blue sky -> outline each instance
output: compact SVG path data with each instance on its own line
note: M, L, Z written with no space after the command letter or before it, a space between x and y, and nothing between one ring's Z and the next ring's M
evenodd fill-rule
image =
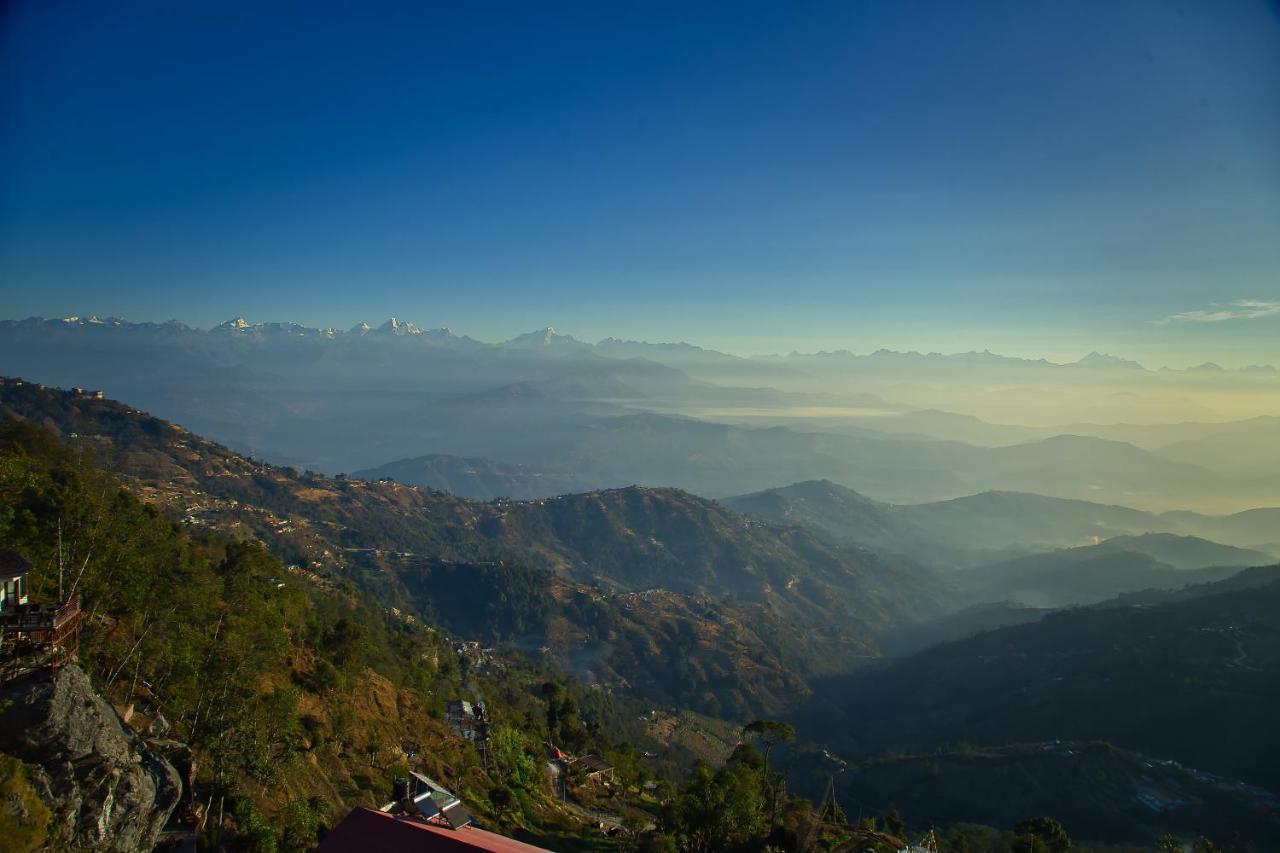
M1280 14L1267 2L914 2L727 4L294 4L80 4L43 0L5 4L0 38L0 316L96 313L210 325L234 315L340 327L393 314L495 340L548 324L585 338L685 339L741 353L847 348L983 349L1064 358L1100 348L1161 363L1280 361Z

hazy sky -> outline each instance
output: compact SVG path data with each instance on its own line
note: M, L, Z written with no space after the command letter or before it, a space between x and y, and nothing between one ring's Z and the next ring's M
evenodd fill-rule
M0 316L100 313L210 325L233 316L344 326L393 314L495 340L548 323L583 338L684 339L737 352L851 348L980 349L1072 359L1095 347L1155 363L1280 361L1280 14L1267 2L935 2L635 4L76 3L38 0L5 3L0 28Z

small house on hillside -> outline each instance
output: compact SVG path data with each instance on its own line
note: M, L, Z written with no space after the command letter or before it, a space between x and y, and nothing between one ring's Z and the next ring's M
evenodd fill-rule
M472 851L490 851L494 853L551 853L544 849L469 825L454 829L425 822L415 818L357 806L318 844L320 853L443 853L468 853Z
M614 781L614 768L598 754L589 754L574 760L573 765L575 769L579 769L588 780L610 782Z
M11 663L20 669L24 666L39 665L61 666L70 661L78 652L80 609L79 597L74 595L59 603L48 605L34 604L28 600L27 581L32 565L14 550L0 551L0 648L4 652L6 668Z
M446 706L445 721L454 732L466 740L473 740L475 735L475 709L472 703L466 700L453 700L448 702Z
M487 720L484 702L473 703L466 700L454 700L446 703L445 721L457 735L468 741L481 740L487 737Z
M0 551L0 612L28 603L27 580L32 567L30 563L15 550Z
M442 851L493 851L497 853L545 853L544 849L480 829L473 825L471 815L457 797L429 777L419 773L411 773L409 777L396 779L392 801L378 810L356 807L319 844L320 853L402 853Z
M473 819L458 797L426 775L411 771L409 776L397 779L393 787L393 799L382 810L394 814L406 814L443 824L455 829L468 825Z

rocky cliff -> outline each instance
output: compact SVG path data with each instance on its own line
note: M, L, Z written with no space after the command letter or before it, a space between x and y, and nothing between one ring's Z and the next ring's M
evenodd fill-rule
M55 671L43 670L27 674L0 687L0 751L15 756L33 767L31 783L52 814L47 849L89 849L109 851L150 850L181 797L180 774L165 758L127 730L113 707L96 693L84 672L74 664Z

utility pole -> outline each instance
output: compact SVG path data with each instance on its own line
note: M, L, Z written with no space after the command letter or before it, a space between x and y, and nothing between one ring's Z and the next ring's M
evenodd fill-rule
M58 601L62 603L64 591L63 588L64 584L63 555L62 518L59 514L57 525L57 553L58 575Z
M477 702L477 711L475 725L476 745L481 754L486 773L490 772L489 761L490 746L489 742L490 730L490 723L486 705Z

